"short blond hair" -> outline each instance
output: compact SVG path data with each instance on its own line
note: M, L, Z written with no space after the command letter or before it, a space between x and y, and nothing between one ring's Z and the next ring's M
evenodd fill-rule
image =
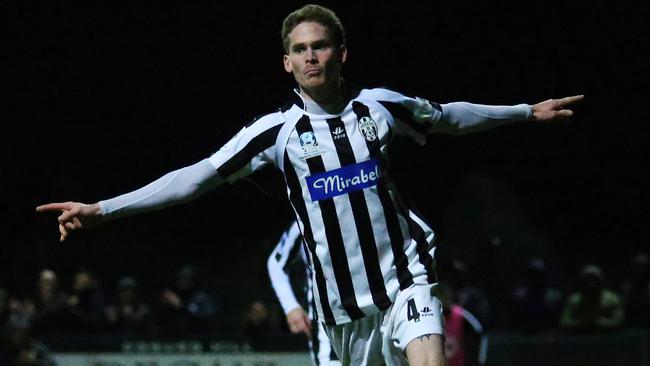
M282 40L285 53L289 54L290 43L289 34L299 23L312 21L323 25L327 30L327 35L337 48L345 44L345 30L338 16L330 9L319 5L309 4L291 13L284 19L282 27Z

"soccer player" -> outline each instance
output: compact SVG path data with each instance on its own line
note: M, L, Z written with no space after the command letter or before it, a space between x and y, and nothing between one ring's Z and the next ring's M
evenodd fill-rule
M292 333L304 333L308 338L312 361L315 366L337 366L341 365L332 347L325 331L314 315L315 311L315 304L311 295L312 291L311 273L306 255L302 248L302 239L298 225L296 221L283 233L280 240L268 258L267 267L272 286L285 313L288 326ZM292 288L288 273L290 266L297 261L300 262L305 271L306 283L305 295L309 309L309 315L303 308L298 301Z
M38 211L58 211L60 239L65 241L72 232L112 219L185 202L224 182L231 182L267 165L274 165L284 173L287 194L308 250L318 319L322 322L342 365L444 365L442 314L440 303L430 291L437 281L435 270L433 231L401 198L391 177L387 160L388 148L395 135L404 135L423 145L429 133L459 134L478 131L512 122L525 120L544 122L567 118L573 114L566 106L583 98L577 96L549 100L532 105L489 106L459 102L442 105L382 88L354 89L341 79L341 69L347 58L344 29L338 17L329 9L314 5L308 5L287 16L283 23L284 67L296 80L298 88L285 106L250 123L213 155L195 164L169 173L146 186L121 196L91 204L75 202L55 203L39 206Z

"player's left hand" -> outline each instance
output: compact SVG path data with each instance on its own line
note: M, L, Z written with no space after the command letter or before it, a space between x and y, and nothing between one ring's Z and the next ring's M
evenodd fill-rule
M565 109L564 107L574 103L583 99L585 95L576 95L558 99L550 99L536 104L532 106L533 118L534 120L548 122L567 119L573 115L573 110Z

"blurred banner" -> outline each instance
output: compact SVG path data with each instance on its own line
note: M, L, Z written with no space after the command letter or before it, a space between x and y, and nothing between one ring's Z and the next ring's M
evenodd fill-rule
M253 353L231 354L201 354L197 355L179 354L163 354L159 355L151 354L142 355L138 354L108 353L67 353L54 355L58 366L197 366L201 365L212 366L304 366L312 364L307 353Z

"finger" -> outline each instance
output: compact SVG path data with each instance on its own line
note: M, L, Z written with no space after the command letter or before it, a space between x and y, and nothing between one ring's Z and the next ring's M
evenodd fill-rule
M563 109L564 110L557 111L556 116L560 118L568 118L572 116L573 116L573 112L571 110L567 110Z
M571 96L562 98L557 100L556 103L557 106L562 106L566 105L571 104L578 101L583 99L584 97L584 95L577 95L575 96Z
M66 239L68 234L67 231L63 225L59 225L59 230L61 235L60 236L60 241L62 242Z
M66 230L73 231L79 228L72 222L66 222L64 226Z
M309 339L311 336L311 330L309 324L303 321L302 320L296 330L298 331L295 333L302 333L306 335Z
M305 324L305 326L311 333L312 328L312 324L310 319L305 315L305 318L304 316L303 320Z
M311 321L309 321L309 319L302 318L302 330L305 335L309 338L311 338L311 334L312 330Z
M69 209L69 203L52 203L48 204L42 205L36 207L36 211L39 212L58 211L62 211L68 209Z
M64 222L68 221L72 218L78 214L78 210L72 209L71 209L63 212L58 218L59 222Z

